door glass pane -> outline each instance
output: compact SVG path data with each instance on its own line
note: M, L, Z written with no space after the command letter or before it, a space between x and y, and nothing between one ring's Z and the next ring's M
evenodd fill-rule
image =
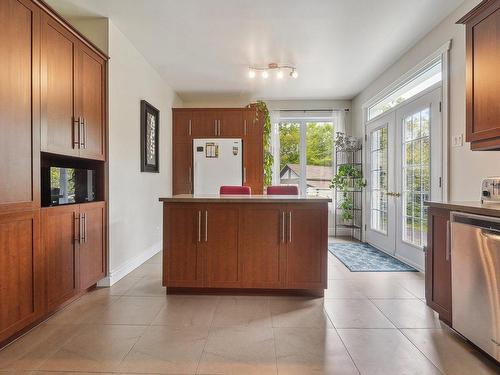
M370 193L371 195L371 224L370 222L371 229L387 234L388 209L387 200L387 196L388 182L387 178L388 168L388 155L387 132L387 127L383 127L372 132L371 137L370 150L371 168L370 177L371 181L370 185L371 189Z
M332 122L306 122L306 173L307 195L319 195L328 197L332 197L332 189L330 189L331 180L333 176L333 126Z
M427 211L423 203L428 199L430 192L430 133L429 129L430 125L429 120L430 108L425 109L414 113L404 118L402 126L403 130L402 145L402 178L403 184L402 205L403 209L402 222L402 240L417 247L422 247L426 245L427 219Z
M280 177L279 179L281 185L289 185L291 184L299 186L301 169L300 166L300 123L287 122L285 123L280 123L278 128L279 134L279 146Z

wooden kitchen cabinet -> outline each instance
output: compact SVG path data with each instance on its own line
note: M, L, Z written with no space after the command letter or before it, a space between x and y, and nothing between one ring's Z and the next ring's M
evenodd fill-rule
M485 0L457 22L466 25L466 140L471 143L471 150L489 150L500 149L500 100L500 75L497 70L500 65L500 0Z
M425 291L427 304L433 309L439 313L440 319L451 325L452 319L451 267L450 228L450 212L445 209L430 207L428 211L428 234L427 247L425 255Z
M177 142L173 144L173 195L182 194L190 194L193 190L193 160L192 141Z
M106 269L105 248L105 241L106 211L104 202L93 202L80 205L80 220L84 220L81 226L83 230L83 234L79 243L79 257L80 289L86 289L94 285L105 276Z
M43 250L46 258L47 296L49 310L60 305L72 297L95 284L105 276L105 232L106 228L105 211L105 202L93 202L91 203L42 208L42 236Z
M240 222L241 228L240 242L241 264L240 264L243 286L247 288L265 288L278 289L284 287L285 281L286 239L286 205L253 204L253 205L244 206L243 211L242 218Z
M32 64L36 65L40 58L39 52L40 46L40 13L38 8L29 1L19 0L1 0L0 5L0 45L2 50L0 56L0 160L0 212L39 209L40 201L40 162L39 87L39 71L32 69Z
M39 210L0 214L0 337L0 343L21 329L33 322L43 314L44 306L44 257L40 243L40 217Z
M228 138L244 138L243 109L226 109L219 112L217 116L219 121L218 136Z
M58 306L78 293L79 289L79 275L78 244L81 233L80 229L79 210L78 205L70 205L66 206L42 208L42 238L43 250L46 261L47 293L47 298L48 308L52 309Z
M106 60L81 42L70 31L49 15L44 14L42 25L41 69L42 73L41 150L50 153L99 160L105 160L105 121Z

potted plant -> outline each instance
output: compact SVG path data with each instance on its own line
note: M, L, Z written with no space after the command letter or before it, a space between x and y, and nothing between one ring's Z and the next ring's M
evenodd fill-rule
M354 202L349 192L353 189L360 189L366 186L366 182L363 178L363 174L361 169L353 165L345 164L339 167L336 175L332 178L330 188L334 188L342 193L342 200L337 207L341 209L341 215L343 220L348 223L353 220L353 214Z

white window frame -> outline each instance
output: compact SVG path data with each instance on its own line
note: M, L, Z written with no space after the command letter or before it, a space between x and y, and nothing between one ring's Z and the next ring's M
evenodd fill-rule
M366 142L367 136L366 128L369 123L376 120L380 115L368 121L368 108L385 98L393 92L412 80L419 74L427 69L432 63L441 58L442 79L440 84L436 84L426 89L420 93L409 99L410 101L421 95L431 91L440 85L442 89L441 116L442 116L442 197L443 201L448 200L449 192L449 170L448 166L449 126L449 51L451 47L451 40L448 41L414 67L391 84L387 86L377 94L362 104L363 124L363 160L367 161L367 146ZM382 115L395 111L409 102L405 101L384 112ZM367 207L367 197L365 191L363 199L363 207ZM363 172L366 177L367 171L366 163L363 167ZM365 235L365 231L363 231L363 240Z

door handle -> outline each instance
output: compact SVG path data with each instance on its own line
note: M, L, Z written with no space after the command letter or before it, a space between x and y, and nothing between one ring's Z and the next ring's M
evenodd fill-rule
M221 134L221 123L219 119L218 121L218 136L222 135Z
M214 132L216 136L218 135L217 132L217 120L214 120Z
M292 240L292 214L290 210L288 214L289 222L289 241L291 244Z
M84 243L87 243L88 228L87 223L87 213L84 213Z
M246 137L247 133L247 122L248 121L244 120L244 134Z
M80 219L80 223L79 227L80 231L79 240L80 243L84 243L84 220L83 215L85 214L80 214L79 221Z
M191 137L192 133L192 120L189 120L188 127L188 135L190 135Z
M246 167L244 167L243 170L243 182L246 183Z
M201 210L198 210L198 241L196 242L201 242Z
M446 227L446 248L445 257L446 261L449 261L450 260L451 250L451 224L450 220L447 220Z
M86 149L87 147L87 124L85 118L82 117L83 131L83 148Z
M208 240L208 210L205 210L205 242L209 241Z
M81 225L79 216L77 216L76 212L73 213L74 225L74 232L75 230L74 242L75 244L80 242ZM77 227L79 232L77 236ZM78 222L78 227L77 224L77 220Z
M281 220L281 243L284 243L285 241L285 221L286 221L285 217L285 213L286 212L282 211Z
M74 118L73 119L73 148L79 147L80 145L80 133L81 121L81 117L78 117L78 119Z

